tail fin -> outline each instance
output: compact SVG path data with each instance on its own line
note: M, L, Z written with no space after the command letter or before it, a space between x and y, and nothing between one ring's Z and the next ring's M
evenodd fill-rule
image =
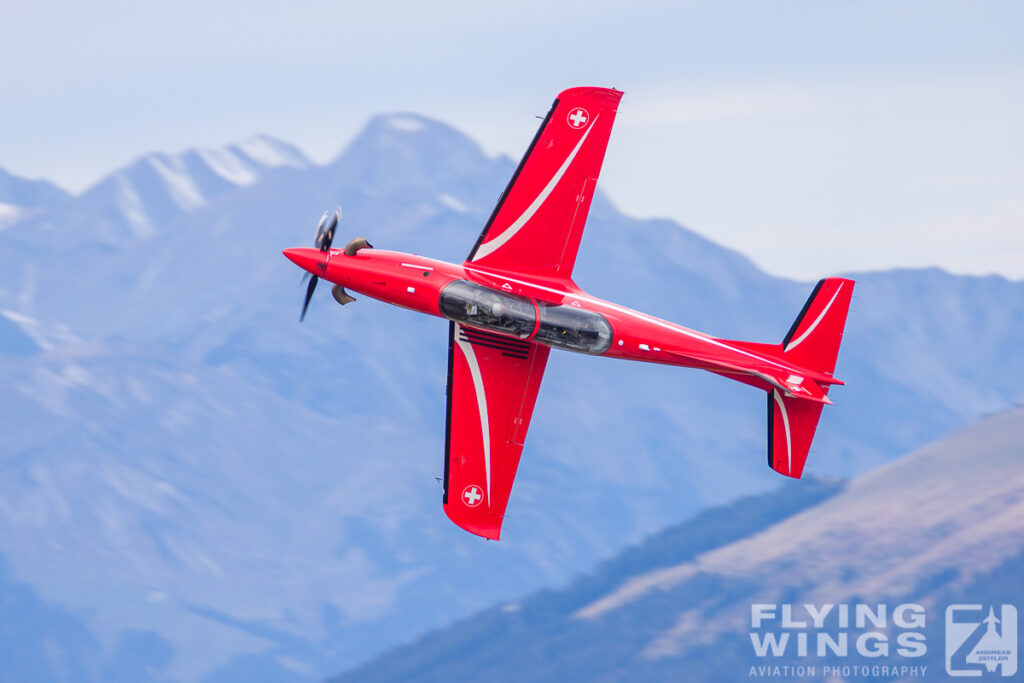
M827 278L819 281L783 341L783 357L794 364L831 375L834 371L837 356L844 329L854 284L852 280L840 278Z
M854 284L852 280L840 278L826 278L818 283L782 343L782 357L790 363L831 377L834 371ZM768 465L781 474L797 478L801 476L821 412L823 403L772 388L768 395ZM841 382L835 381L822 385L822 390L827 394L829 384Z

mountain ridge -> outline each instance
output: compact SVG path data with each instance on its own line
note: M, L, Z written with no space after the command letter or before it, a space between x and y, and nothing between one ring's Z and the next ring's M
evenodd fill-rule
M682 671L706 680L729 680L748 674L748 667L780 665L818 667L809 677L784 671L781 680L830 680L822 665L865 664L916 664L931 672L943 671L941 622L946 604L991 600L994 604L1020 602L1024 595L1018 580L1024 554L1024 407L985 418L978 424L844 484L823 484L807 501L779 514L778 500L799 490L794 482L771 494L745 499L662 532L561 589L540 592L513 604L499 605L387 653L333 680L482 680L502 675L518 680L584 679L609 681L627 675L632 680L677 680ZM835 657L757 657L750 642L752 604L826 604L921 603L926 614L926 659ZM704 537L724 524L723 539L702 547ZM617 584L597 597L586 586ZM625 561L636 572L630 577L615 566ZM859 674L871 680L891 680L891 675ZM973 451L971 462L960 457L965 447ZM673 551L682 561L659 561Z
M500 544L480 544L450 525L441 510L446 323L364 300L341 309L321 290L303 326L297 322L304 284L280 249L310 243L319 213L340 203L345 211L337 241L365 233L375 245L461 262L515 167L509 159L488 156L461 132L423 117L384 115L331 164L276 168L251 185L208 187L212 179L188 175L205 202L180 206L147 157L137 160L155 182L137 186L146 207L168 201L166 215L152 210L154 234L136 236L110 192L85 196L0 232L0 309L37 343L25 356L0 354L0 384L7 428L0 440L0 499L19 503L0 509L0 547L15 578L86 619L103 647L114 647L125 633L154 631L172 653L153 649L153 670L180 681L283 666L304 680L330 674L442 623L543 586L561 583L631 543L701 509L777 485L764 463L764 396L710 375L552 353ZM1023 361L1014 343L1024 335L1024 284L910 271L862 276L836 373L849 384L834 392L807 469L820 476L855 475L1019 398ZM780 341L811 286L769 276L748 259L670 221L630 219L603 198L595 201L575 271L579 285L600 296L719 336Z
M0 230L43 211L59 205L71 198L70 194L52 182L40 179L32 180L15 175L0 167Z
M104 176L78 196L67 196L65 201L72 200L73 207L63 211L60 204L52 206L50 212L34 215L11 225L32 247L46 244L64 249L95 245L114 250L126 243L155 236L163 226L235 190L253 185L267 175L287 168L300 169L309 167L311 163L296 147L265 135L258 135L241 142L214 149L189 149L179 153L151 152Z

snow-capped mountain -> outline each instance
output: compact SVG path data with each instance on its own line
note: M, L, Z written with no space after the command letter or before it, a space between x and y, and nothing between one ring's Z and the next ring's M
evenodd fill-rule
M41 347L31 334L26 323L30 322L15 314L7 312L0 312L0 355L19 357L26 357L34 355L40 351Z
M63 190L47 180L31 180L15 176L0 167L0 230L39 212L59 205L71 197Z
M298 148L263 135L219 149L189 150L178 154L156 153L149 154L103 178L63 210L38 217L30 228L36 239L62 243L62 247L88 247L120 248L137 240L150 238L178 218L216 202L235 191L253 186L268 176L288 170L309 168L310 163Z
M0 311L35 344L0 354L0 403L6 428L0 435L0 549L9 579L46 613L67 612L67 652L81 653L83 671L119 670L118 643L144 641L143 667L155 679L250 680L253 672L308 681L358 663L387 647L494 602L567 579L624 546L709 505L778 484L764 462L764 395L705 374L563 354L552 354L500 544L487 544L451 526L440 509L447 329L445 322L364 300L341 310L321 287L302 326L297 321L303 289L298 271L279 254L283 247L310 244L319 213L340 204L345 211L336 242L364 234L376 245L461 262L515 166L508 158L490 158L468 137L434 120L401 114L376 117L335 163L312 166L292 147L266 138L217 151L147 156L103 179L85 194L0 231ZM855 276L859 282L837 373L850 384L835 391L807 470L809 474L858 474L1018 399L1024 370L1024 282L958 277L937 271L896 271ZM669 221L631 219L600 196L595 202L574 275L594 294L725 337L781 340L812 286L767 276L745 258ZM52 631L26 631L19 647L60 640Z

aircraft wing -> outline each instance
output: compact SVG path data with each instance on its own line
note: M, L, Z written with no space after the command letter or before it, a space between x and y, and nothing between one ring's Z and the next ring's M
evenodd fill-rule
M557 97L466 261L503 270L553 277L570 278L622 92L613 89L583 87L566 90Z
M548 347L451 322L449 336L449 362L446 455L444 483L444 510L453 522L467 531L494 540L499 538L502 523L549 352Z

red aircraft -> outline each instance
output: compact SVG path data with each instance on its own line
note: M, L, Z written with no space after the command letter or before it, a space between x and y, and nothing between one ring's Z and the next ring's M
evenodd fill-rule
M334 283L333 295L342 306L354 300L347 289L396 305L450 320L443 507L450 519L461 528L489 539L498 538L549 352L553 348L594 355L702 369L757 387L768 393L768 464L781 474L800 478L829 386L844 383L832 377L854 284L846 278L821 279L780 345L723 340L588 295L572 280L572 271L622 91L581 86L559 94L466 260L458 265L416 255L375 249L363 237L352 241L342 250L330 249L340 210L327 224L326 213L319 223L315 248L287 248L283 254L312 275L302 312L303 317L319 277Z

